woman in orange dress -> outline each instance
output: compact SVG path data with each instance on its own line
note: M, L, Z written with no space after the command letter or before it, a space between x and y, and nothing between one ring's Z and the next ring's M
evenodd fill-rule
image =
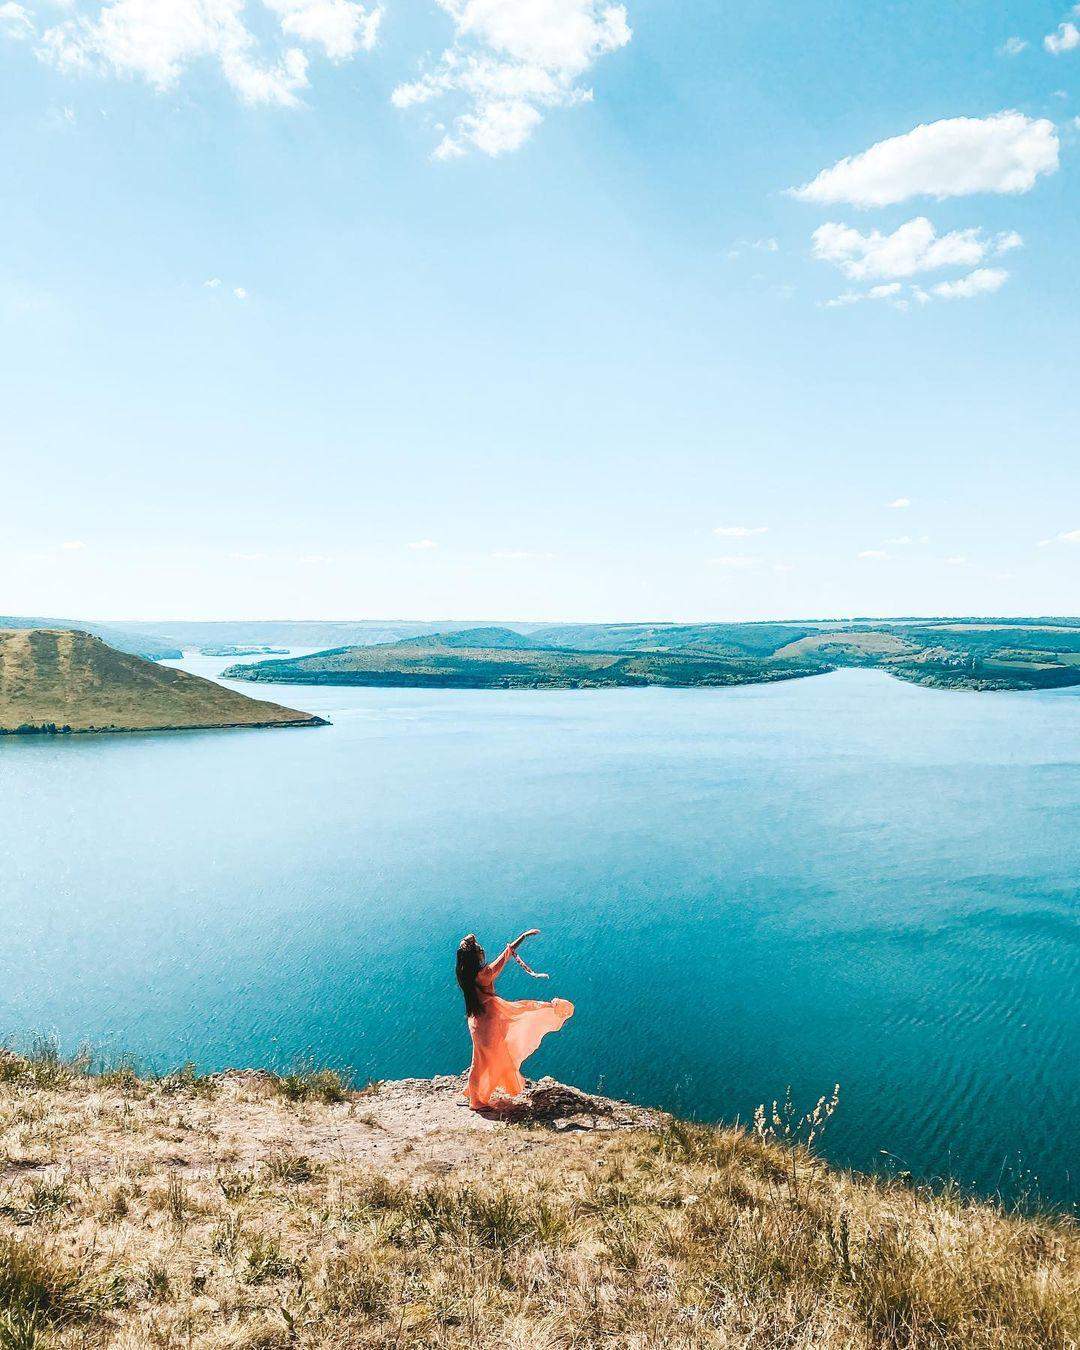
M464 997L473 1050L467 1093L471 1109L487 1108L496 1090L514 1097L523 1091L525 1082L519 1067L537 1048L545 1034L559 1029L574 1012L573 1004L560 998L544 1002L532 1000L505 1001L494 992L494 981L512 957L530 974L538 978L548 978L531 971L516 952L526 938L539 934L535 928L522 934L505 948L498 958L489 963L475 935L470 934L458 946L456 972Z

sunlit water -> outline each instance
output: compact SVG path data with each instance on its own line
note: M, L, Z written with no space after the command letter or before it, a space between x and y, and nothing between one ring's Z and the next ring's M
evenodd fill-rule
M288 1065L306 1054L379 1079L459 1071L468 1061L468 1038L451 968L457 939L474 928L492 950L527 925L544 930L528 957L553 978L539 986L514 967L503 978L507 995L572 998L577 1016L530 1061L529 1070L706 1118L747 1118L757 1103L791 1088L802 1105L841 1083L841 1107L824 1141L827 1155L858 1166L941 1175L1012 1195L1035 1184L1053 1202L1076 1202L1080 944L1080 692L986 695L925 691L870 672L849 671L810 680L718 691L437 692L244 685L238 688L332 717L331 728L0 740L1 852L0 1026L14 1038L36 1030L141 1056L149 1066ZM228 663L194 657L185 666L211 675Z

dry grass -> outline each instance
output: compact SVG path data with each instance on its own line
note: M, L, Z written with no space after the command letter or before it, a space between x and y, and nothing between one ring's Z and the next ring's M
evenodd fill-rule
M1080 1238L1068 1220L1010 1215L990 1205L830 1171L804 1151L746 1133L667 1121L653 1129L563 1131L478 1121L458 1105L456 1091L389 1084L362 1094L306 1092L268 1074L215 1082L186 1073L148 1082L128 1066L97 1078L51 1054L38 1061L0 1060L0 1350L210 1348L349 1350L361 1347L465 1347L531 1350L775 1347L802 1350L940 1346L941 1350L1068 1349L1080 1339ZM427 1134L413 1123L428 1110Z

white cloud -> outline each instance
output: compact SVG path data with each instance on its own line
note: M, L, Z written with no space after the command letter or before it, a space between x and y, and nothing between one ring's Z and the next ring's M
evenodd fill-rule
M85 549L86 546L83 540L69 540L61 543L60 548L66 551L79 551Z
M728 260L734 260L740 257L748 250L760 252L775 253L780 251L780 244L775 238L765 237L754 240L741 239L731 246L727 254Z
M756 567L760 561L758 558L744 555L726 555L708 559L712 565L729 569L742 570Z
M550 560L556 557L555 553L524 550L497 550L490 553L493 559L513 561L540 560Z
M282 33L310 46L320 46L328 58L337 62L348 60L362 50L369 51L374 47L382 15L381 6L370 9L352 0L262 0L266 7L278 15Z
M334 559L331 555L315 554L298 555L297 561L301 564L308 565L327 565L333 563Z
M30 39L36 31L32 16L25 6L11 0L5 3L0 3L0 34L14 39Z
M1038 541L1038 548L1046 547L1055 543L1077 544L1080 545L1080 529L1063 532L1049 538Z
M265 52L244 17L246 0L71 0L72 15L44 31L38 50L41 58L66 73L92 71L142 79L160 92L173 90L190 67L203 62L214 63L242 102L292 107L299 103L299 92L309 87L309 59L303 47L318 48L333 61L345 60L374 43L381 11L352 0L261 0L261 7L277 17L280 36Z
M822 225L812 234L812 250L815 258L836 264L852 281L904 277L946 267L972 267L984 261L987 256L1021 246L1022 238L1015 232L1002 233L989 239L984 237L980 228L958 229L939 236L927 217L917 217L900 226L892 234L884 234L875 229L865 234L845 224L830 222Z
M861 551L857 554L857 558L861 560L872 561L882 561L887 560L889 556L886 551L878 549L870 549Z
M454 22L455 41L417 81L399 85L391 95L395 107L408 108L453 95L466 104L434 152L441 159L457 158L473 148L495 157L522 146L550 108L568 108L592 100L592 90L579 82L600 57L626 45L631 37L625 6L600 0L436 0Z
M888 503L888 509L908 509L912 504L911 499L907 497L899 497Z
M249 293L244 287L238 286L233 289L233 294L236 299L242 301L247 301Z
M999 50L1000 54L1011 57L1014 57L1022 53L1029 45L1027 41L1017 36L1010 36L1002 45Z
M222 283L220 278L214 277L206 280L203 284L204 288L211 289L216 289L220 287Z
M1046 119L1035 120L1015 111L1004 111L986 118L953 118L919 126L905 134L884 140L855 156L843 159L791 194L803 201L822 204L848 203L861 207L886 206L924 195L941 199L983 192L1012 194L1028 192L1041 174L1053 173L1058 167L1059 144L1054 124Z
M947 557L943 560L946 565L953 566L965 566L968 561L967 557L963 555L956 555Z
M737 538L746 538L768 532L768 526L749 527L738 525L717 527L713 530L713 534L718 537Z
M426 538L424 538L408 543L407 547L412 550L417 551L425 551L435 549L439 546L436 541Z
M847 292L824 302L825 308L834 308L845 307L865 301L887 301L899 308L907 308L907 302L898 298L903 289L901 283L894 282L875 286L864 292Z
M1008 278L1009 274L1006 270L998 268L979 268L960 280L941 283L931 288L933 294L945 300L974 298L981 295L993 293L1000 289Z
M1074 50L1080 46L1080 29L1074 21L1066 20L1061 23L1055 32L1047 35L1044 39L1044 48L1053 55L1060 55ZM1080 15L1080 4L1073 9L1073 15Z

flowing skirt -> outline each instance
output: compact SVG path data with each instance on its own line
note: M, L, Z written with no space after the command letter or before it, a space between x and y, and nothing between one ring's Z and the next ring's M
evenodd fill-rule
M560 1029L574 1011L573 1003L558 998L545 1002L530 1000L510 1001L493 995L484 999L484 1013L467 1018L474 1049L467 1091L470 1106L474 1109L488 1105L497 1089L512 1097L520 1094L526 1085L519 1067L537 1048L546 1033Z

